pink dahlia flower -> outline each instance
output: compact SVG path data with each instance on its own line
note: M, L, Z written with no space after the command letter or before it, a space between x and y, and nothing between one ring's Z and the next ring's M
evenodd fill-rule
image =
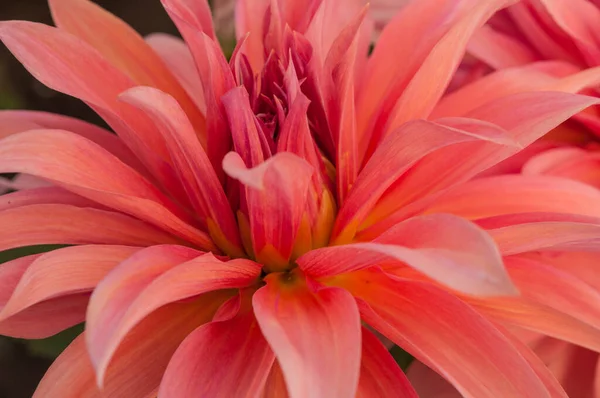
M20 20L0 23L0 38L31 73L53 89L78 97L100 114L116 133L62 116L23 111L0 112L0 172L18 172L46 180L52 184L0 196L0 224L0 250L36 244L66 244L72 246L15 260L0 266L0 334L38 339L85 321L85 330L54 363L38 387L36 397L342 397L415 396L414 389L372 330L378 331L442 376L466 397L564 397L564 391L539 359L506 330L514 324L597 348L600 334L581 316L566 324L569 309L589 310L567 292L568 307L554 301L552 283L531 284L506 257L537 251L597 250L600 233L599 192L572 188L559 178L472 179L598 100L569 93L571 81L558 79L549 91L515 92L454 109L442 98L473 32L508 1L428 0L411 2L385 27L371 56L368 52L372 26L361 1L239 1L236 17L239 44L228 62L216 43L208 4L203 0L162 0L186 41L159 34L142 40L128 25L86 0L50 0L56 28Z

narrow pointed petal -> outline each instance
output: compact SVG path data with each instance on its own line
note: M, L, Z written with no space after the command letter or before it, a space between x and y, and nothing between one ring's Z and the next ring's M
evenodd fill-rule
M454 289L473 295L510 295L516 293L516 289L510 280L502 262L499 252L490 236L475 225L461 218L445 214L434 214L409 219L397 225L372 242L322 248L311 251L300 257L297 262L306 273L315 277L332 276L338 274L355 271L384 263L396 262L400 265L404 263L435 280Z
M0 195L0 211L24 206L41 204L62 205L69 205L81 208L93 208L107 210L107 208L97 203L70 192L62 188L53 186L47 186L38 188L26 189L6 194Z
M268 263L268 248L274 248L286 261L290 257L306 205L308 190L314 170L305 160L293 154L285 152L277 154L258 166L248 170L238 153L230 152L223 161L223 168L228 175L238 180L246 186L246 199L248 208L253 248L258 261Z
M102 128L87 122L73 118L57 114L36 111L20 110L2 110L0 113L0 139L16 133L34 129L56 129L69 131L82 136L102 147L123 162L129 165L138 171L142 172L146 172L140 162L131 151L118 136Z
M185 213L177 208L168 198L139 174L90 141L74 134L58 130L34 130L10 136L0 141L0 172L23 172L48 179L71 191L98 202L133 215L208 249L215 248L208 236L180 219L174 213L184 217Z
M218 290L240 288L249 286L256 281L260 273L260 265L248 260L241 259L224 262L217 259L211 254L206 254L183 263L165 272L150 283L136 297L132 297L130 304L119 323L107 325L97 325L99 334L103 341L89 341L89 350L100 380L102 380L107 367L123 340L138 323L158 309L168 304ZM214 292L218 295L227 297L228 292Z
M341 397L351 397L355 395L359 378L361 329L359 314L353 299L345 290L334 288L325 288L313 293L300 278L305 278L301 275L294 274L291 281L285 280L289 276L273 274L267 280L267 285L256 292L253 298L253 307L262 332L272 348L281 366L291 398L310 397L318 398Z
M453 295L426 283L391 278L379 271L365 271L355 274L349 274L345 277L339 276L336 284L347 289L358 299L363 320L447 379L466 397L477 398L506 396L521 397L547 396L547 390L529 365L511 343L488 321Z
M50 367L39 384L32 398L63 398L69 396L75 396L89 398L95 398L108 397L100 392L96 385L94 372L85 347L84 333L79 336L66 348Z
M146 41L161 58L174 75L201 112L206 115L207 104L204 95L204 90L193 58L189 49L183 40L175 36L162 33L153 33L145 38Z
M33 261L21 277L14 289L10 298L0 311L0 329L3 320L23 311L35 311L35 306L42 302L64 296L86 292L91 292L101 279L119 263L140 249L135 247L103 245L87 245L58 249L42 255ZM39 322L43 324L45 320L40 318Z
M600 191L584 184L567 179L543 176L503 175L486 178L480 178L461 184L438 196L434 202L423 210L424 213L449 213L470 219L477 219L509 214L535 212L574 213L594 217L600 217Z
M242 396L257 397L263 388L274 361L274 354L260 331L253 313L247 308L232 319L212 322L201 326L190 334L178 348L168 366L159 391L159 397L215 397L219 396L230 397Z
M418 398L417 394L404 373L386 348L373 333L363 327L362 330L362 344L361 367L357 398L368 398L373 397L390 398L395 397Z
M158 157L167 160L166 149L158 133L139 112L124 107L117 102L117 95L135 85L132 80L109 63L95 50L86 43L67 33L55 28L40 24L20 21L10 21L0 23L0 39L32 74L41 82L51 88L80 99L102 111L106 115L110 117L109 124L121 120L116 130L129 148L148 166ZM134 131L124 127L122 121L129 125Z
M120 264L113 270L99 283L91 297L86 316L87 326L87 340L94 343L89 350L94 359L99 346L103 347L111 335L111 331L118 327L130 305L145 288L160 275L178 265L201 255L202 253L188 247L167 245L156 245L140 251Z
M472 134L427 121L413 121L403 126L389 136L373 155L363 169L349 193L346 201L337 218L332 240L342 244L351 240L360 224L387 189L391 186L413 165L427 155L441 148L461 143L480 140L494 140L498 138L498 129L488 129L487 133L493 136L487 138L483 136Z
M483 26L472 36L467 46L468 53L495 69L502 69L532 63L538 59L538 55L524 43L508 35L506 35L488 26Z
M54 21L58 28L75 36L86 42L101 53L106 60L130 77L138 85L146 85L155 87L174 96L185 110L192 123L200 134L204 134L205 123L204 118L182 87L159 57L137 32L123 21L89 0L50 0L49 4Z
M163 134L173 162L183 185L196 211L205 218L210 230L211 224L215 225L219 232L212 235L214 241L218 235L224 235L225 242L220 242L222 247L230 246L227 254L240 258L243 254L236 221L224 191L208 157L196 136L194 130L182 108L178 104L173 97L156 89L148 87L136 87L122 94L121 99L145 111L152 119Z
M179 243L179 241L168 234L134 218L119 213L88 208L80 208L69 205L40 204L26 206L0 211L0 225L10 225L11 229L0 229L0 250L5 250L17 247L42 244L115 244L137 246L145 246L163 243ZM38 222L43 219L43 223Z
M483 25L496 11L507 5L511 1L503 0L495 0L493 1L479 2L458 22L450 28L448 32L436 45L422 63L419 69L395 104L391 112L386 128L388 133L394 130L409 120L428 117L437 102L445 91L461 60L468 42L475 30Z

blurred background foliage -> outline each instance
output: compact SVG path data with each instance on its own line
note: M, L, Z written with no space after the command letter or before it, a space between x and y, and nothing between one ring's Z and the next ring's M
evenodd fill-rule
M0 398L29 398L49 365L60 353L83 329L83 323L47 339L28 341L8 338L0 336ZM23 109L40 110L72 116L100 125L105 125L103 121L81 101L54 91L37 82L18 62L1 43L0 46L0 109ZM159 0L94 0L95 2L123 19L144 36L155 31L178 35L176 29L161 6ZM0 1L0 20L28 20L52 25L51 18L46 0L29 0L11 1ZM14 249L0 252L0 264L22 256L45 252L57 248L55 244ZM405 369L413 359L397 346L390 351L400 365ZM230 54L234 44L229 40L224 40L225 53ZM0 228L10 228L10 225L4 225Z

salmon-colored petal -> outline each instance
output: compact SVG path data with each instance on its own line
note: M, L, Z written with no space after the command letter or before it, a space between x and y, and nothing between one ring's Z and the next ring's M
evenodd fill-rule
M179 177L196 211L200 216L205 217L208 228L214 240L231 256L239 257L243 255L236 221L224 191L207 155L197 138L193 128L183 110L178 104L173 97L156 89L148 87L139 87L128 90L120 96L123 100L147 112L162 132ZM216 239L224 234L224 242L220 242ZM218 232L213 232L210 228L217 228Z
M485 220L479 224L488 229L484 222L489 221L506 223L509 225L489 229L488 233L493 237L503 255L509 255L539 250L570 251L580 251L584 250L597 251L600 240L600 227L598 219L594 218L592 223L577 220L569 221L569 215L564 215L565 221L541 220L530 222L521 222L517 218L508 216L500 216L493 219ZM533 213L533 217L543 217L544 212L540 215Z
M98 349L106 344L111 335L111 331L118 327L131 304L144 289L154 280L165 272L182 263L201 255L202 253L188 247L167 245L157 245L142 250L121 263L100 282L93 293L87 310L86 319L87 338L90 343L90 351L92 358L96 358Z
M469 7L477 3L470 1L429 0L408 3L386 26L381 33L373 52L368 61L365 77L357 103L358 116L357 125L360 140L358 148L362 148L361 159L370 141L374 122L379 113L385 114L390 109L383 109L382 103L388 96L395 100L400 96L406 86L419 68L423 60L443 35ZM413 41L399 41L398 37L418 38L418 45ZM401 58L406 62L394 62Z
M39 188L25 189L19 191L1 195L0 198L0 211L29 205L44 204L71 205L77 207L86 207L107 210L107 208L97 203L70 192L62 188L53 186L48 186Z
M332 282L349 290L358 299L363 320L447 379L466 397L480 398L505 396L522 397L547 396L547 390L529 365L510 342L488 321L470 307L454 296L426 283L391 278L376 270L364 271L339 277Z
M598 49L598 42L600 39L600 30L597 23L600 18L600 10L588 1L580 0L569 1L561 0L540 0L539 3L543 5L553 21L573 39L586 60L592 65L600 63L600 49Z
M439 41L422 63L419 69L395 104L391 111L384 136L409 120L427 117L433 109L437 101L441 98L461 60L468 41L477 28L481 27L496 11L510 3L510 0L497 0L477 3L463 18L450 28L446 35Z
M389 230L372 242L322 248L311 251L300 257L296 262L307 274L317 277L329 276L358 270L394 260L400 264L404 263L437 281L456 290L475 295L506 295L515 294L516 290L504 268L499 252L490 236L473 224L461 218L445 214L437 214L408 219Z
M416 392L404 373L386 348L373 333L363 327L362 330L362 348L360 378L356 398L367 398L374 397L389 398L396 397L417 398L418 396Z
M32 262L43 254L36 254L34 255L24 256L16 259L4 262L0 268L0 310L3 308L10 298L15 288L19 282L22 276Z
M89 0L48 0L54 21L57 27L78 37L100 52L110 63L122 71L134 81L136 85L146 85L155 87L172 95L181 104L197 131L202 137L205 133L205 124L204 117L166 66L161 59L136 31L123 21Z
M48 179L71 191L98 202L125 212L154 224L159 227L208 249L215 247L207 235L181 220L178 216L188 218L183 211L179 210L170 200L139 174L87 139L68 132L57 130L34 130L10 136L0 141L0 171L9 172L24 172Z
M574 147L569 147L565 148L557 148L543 152L537 155L524 164L522 173L531 175L550 175L562 177L592 185L597 188L600 187L600 154Z
M351 397L355 395L359 378L361 329L358 311L354 300L346 291L336 288L324 288L314 292L304 283L302 274L293 274L273 274L266 278L267 285L256 292L253 298L254 311L262 332L272 348L282 368L290 397L295 398L305 397L326 398L337 396L342 397Z
M428 154L445 147L465 142L481 140L498 140L498 129L489 128L484 132L488 137L454 129L435 123L424 121L414 121L404 125L386 139L362 170L351 190L344 205L338 215L331 240L340 243L349 242L353 237L360 223L366 216L386 190L391 186L412 166Z
M185 42L178 37L162 33L153 33L145 38L146 41L161 58L174 75L198 108L204 114L206 114L206 101L204 97L204 90L194 60L190 51Z
M10 228L0 228L0 250L5 250L17 247L42 244L112 244L138 246L145 246L163 243L179 243L178 239L141 221L119 213L89 208L81 208L69 205L40 204L20 207L0 212L0 225L9 225Z
M600 302L600 292L574 276L537 261L512 256L505 259L506 266L511 278L519 288L523 297L527 298L569 315L599 329L600 331L600 308L595 304Z
M34 129L56 129L69 131L82 136L97 144L115 156L141 173L147 173L139 161L131 151L118 136L97 126L87 122L73 118L57 114L36 111L20 110L2 110L0 113L0 139L16 133Z
M107 273L123 260L140 249L136 247L104 245L85 245L58 249L42 255L33 261L22 275L10 298L0 311L0 323L4 320L37 304L50 299L77 293L90 292Z
M440 375L419 361L415 360L410 366L407 371L407 376L419 397L424 398L462 398L463 396L447 381Z
M223 262L217 259L211 254L205 254L168 270L149 283L131 302L121 321L115 324L98 324L98 336L102 336L102 341L96 340L88 342L90 353L97 372L99 380L102 380L106 369L122 341L135 326L154 311L168 304L217 290L247 287L254 283L260 275L260 265L249 260L240 259ZM225 296L230 293L224 292Z
M201 326L192 332L180 345L169 363L159 390L159 397L215 397L219 396L228 397L244 396L255 397L262 391L274 360L274 354L263 336L252 311L245 309L232 319L215 321Z
M457 186L436 197L435 201L423 210L424 214L433 213L450 213L470 219L476 219L516 213L542 212L573 213L595 217L600 217L600 192L592 187L567 179L544 176L505 175L492 177L476 179Z
M482 27L471 37L467 47L468 53L495 69L502 69L531 63L535 61L539 58L535 52L524 43L487 25Z
M600 252L566 252L562 251L556 252L549 251L547 252L520 253L519 257L533 259L563 272L569 273L600 292L600 275L597 271L597 266L600 262Z
M204 97L207 107L206 115L207 123L207 153L220 177L224 177L220 171L222 158L231 148L231 133L223 107L221 99L226 92L235 87L233 74L218 43L215 38L208 3L203 0L161 0L163 5L178 28L189 47L197 67L204 91ZM258 18L262 24L262 19Z
M52 184L46 180L31 175L25 174L19 174L12 179L0 177L0 191L2 195L6 192L14 190L29 190L37 188L48 187L52 186Z
M164 162L168 157L166 148L158 132L141 112L118 102L116 95L135 85L132 80L109 63L94 49L86 43L67 33L55 28L40 24L20 21L10 21L0 24L0 38L26 68L40 81L51 88L81 99L92 106L107 120L128 146L156 176L168 178L156 165L160 162Z
M102 394L96 386L94 372L85 347L84 333L74 340L61 354L50 367L39 384L33 396L35 398L62 398L72 396L91 398L99 398L104 397L108 398L108 395Z
M265 383L264 389L262 395L260 395L260 398L289 398L289 396L282 369L277 360L275 360L270 372Z
M246 40L244 52L250 62L252 69L256 71L260 70L264 63L265 58L264 37L265 33L264 19L256 16L264 16L271 2L268 0L241 0L236 2L235 11L235 23L236 37L238 41L250 32Z
M287 261L291 254L306 205L308 190L313 172L313 168L305 161L296 155L284 152L277 154L255 168L247 169L243 161L237 153L231 152L225 158L223 162L223 168L228 175L242 182L246 187L246 196L253 248L258 261L275 268L285 264L271 264L270 249L274 248L283 260Z

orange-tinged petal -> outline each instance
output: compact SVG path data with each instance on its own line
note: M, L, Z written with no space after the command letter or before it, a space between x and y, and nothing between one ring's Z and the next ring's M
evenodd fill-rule
M485 137L474 135L438 124L425 121L414 121L404 125L386 139L362 170L349 193L346 201L337 218L332 238L333 242L342 243L349 242L353 237L359 224L366 216L386 190L393 184L412 166L426 155L442 148L455 144L486 139ZM497 129L493 132L498 133ZM496 138L487 138L491 140Z
M316 277L332 276L378 265L384 262L389 263L395 260L399 265L404 263L437 281L456 290L475 295L511 295L517 292L504 267L499 252L490 236L475 225L461 218L445 214L437 214L408 219L389 230L372 242L322 248L307 253L296 261L307 274Z
M419 361L415 360L410 366L407 371L407 375L409 380L419 397L424 398L462 398L463 396L447 381L440 375Z
M511 2L511 0L495 0L476 3L468 13L456 23L436 45L422 63L419 69L393 107L383 136L394 130L407 121L419 118L426 118L432 110L445 91L463 56L467 43L477 28L481 27L494 13Z
M443 212L453 214L470 219L476 219L516 213L542 212L571 213L596 217L600 217L600 192L592 187L571 180L546 176L503 175L486 178L480 178L458 185L439 196L422 211L426 214Z
M184 109L202 140L205 140L205 122L204 117L193 103L188 95L160 58L135 30L120 19L89 0L49 0L50 7L54 22L58 28L75 36L86 42L101 53L106 60L130 77L138 85L146 85L155 87L174 96Z
M363 327L362 330L362 348L360 378L356 398L369 398L373 397L390 398L396 397L419 398L409 381L387 349L372 332Z
M209 253L178 265L160 275L143 289L131 302L121 321L113 325L98 324L98 335L104 335L103 341L88 341L89 350L98 375L99 380L103 380L106 369L122 341L138 323L158 309L168 304L218 290L240 288L249 286L256 282L261 268L259 264L243 259L222 262ZM229 292L215 292L226 296Z
M274 360L274 354L263 336L252 311L247 308L242 310L232 319L217 320L201 326L192 332L180 345L170 361L160 386L159 397L215 397L219 396L228 397L258 397L264 386ZM239 296L231 300L239 301Z
M49 300L81 293L91 292L101 279L120 262L140 249L135 247L103 245L89 245L58 249L42 255L32 262L21 276L10 297L0 311L0 330L4 320L10 320L14 315L25 312L36 312L36 306ZM40 317L37 326L42 334L47 319ZM35 328L36 324L31 324L29 328Z
M562 177L592 185L597 188L600 187L600 154L575 147L567 147L565 148L557 148L543 152L537 155L524 164L522 172L529 175L535 175L537 179L539 175L550 175Z
M553 267L558 270L571 274L600 292L600 274L597 273L596 264L600 263L600 252L563 252L565 251L555 252L549 251L547 252L520 253L519 257L531 259Z
M287 267L287 261L291 256L296 238L308 200L308 190L314 170L305 160L293 154L285 152L279 153L254 168L247 169L241 157L236 152L230 152L223 161L223 168L228 175L238 180L245 185L245 190L253 249L257 260L273 270L278 270Z
M294 272L290 274L272 274L266 278L267 285L256 292L253 298L254 311L262 332L274 351L283 371L290 397L294 398L309 397L319 398L340 397L351 397L355 395L359 378L361 329L358 311L354 300L346 291L336 288L324 288L313 292L307 285L302 274Z
M26 206L0 211L0 225L11 225L10 229L0 229L0 250L5 250L17 247L42 244L115 244L137 246L145 246L163 243L179 243L178 239L143 222L120 213L106 211L90 208L81 208L69 205L40 204Z
M90 353L96 364L97 351L107 344L115 328L119 325L131 304L144 289L154 280L165 272L182 263L202 255L202 253L188 247L169 245L155 245L140 251L121 263L113 270L98 284L91 297L86 316L87 326L87 340L90 345Z
M447 379L466 397L541 397L549 395L546 388L515 347L487 320L455 296L426 283L391 278L378 271L363 271L338 277L334 284L344 287L357 297L363 320Z
M282 369L277 360L275 360L265 383L264 389L262 394L259 398L289 398L285 381Z
M162 33L154 33L147 36L145 40L161 58L177 79L201 112L206 115L206 101L204 97L204 90L193 58L189 49L183 40L175 36Z
M194 130L182 108L178 104L173 97L159 90L148 87L137 87L127 91L120 96L123 100L143 110L150 116L162 133L181 182L197 213L216 224L225 235L226 239L233 248L233 252L227 254L233 257L239 257L243 255L236 222L229 203L218 178L204 149L196 137Z
M89 140L74 134L58 130L33 130L10 136L0 141L0 171L9 172L24 172L48 179L75 193L140 218L207 249L215 249L207 234L182 221L180 217L189 218L180 210L161 192L135 171Z

